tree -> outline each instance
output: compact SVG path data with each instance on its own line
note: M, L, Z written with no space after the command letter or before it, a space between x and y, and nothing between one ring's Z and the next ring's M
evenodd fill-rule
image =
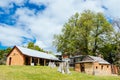
M27 48L34 49L34 43L33 42L29 42Z
M108 39L112 37L110 35L112 34L113 30L112 26L106 19L103 15L102 13L98 13L95 15L95 19L93 23L94 24L92 30L91 29L92 32L93 42L90 43L93 45L92 52L95 56L96 51L99 51L99 48L103 46L102 45L106 44L106 43L110 41L106 39Z
M44 52L45 52L43 49L36 45L32 42L29 42L27 48L28 48L39 51Z
M65 54L74 54L74 53L76 50L77 46L73 46L76 44L75 37L78 37L74 34L76 34L76 30L77 22L79 18L79 14L77 12L75 15L70 18L72 19L69 19L68 23L65 23L64 28L62 30L62 34L58 35L54 35L55 41L53 43L57 48L58 53L60 51Z
M112 22L113 27L115 30L113 35L114 39L113 37L113 42L115 46L114 50L115 58L114 64L118 65L120 68L120 18L114 18Z
M113 29L111 25L106 19L102 13L95 13L89 10L84 11L82 14L80 14L76 13L76 14L72 16L64 26L62 30L62 33L54 36L54 40L55 39L53 43L57 49L58 52L61 52L65 54L75 55L77 53L83 54L88 55L86 54L94 55L98 50L98 53L101 46L102 48L102 45L106 43L108 38L107 36L110 36L112 33Z
M0 64L2 64L2 65L6 63L6 58L8 57L6 57L8 53L13 49L9 47L8 48L4 50L0 50Z
M93 27L94 25L93 26L95 14L92 12L88 10L89 11L84 11L81 15L78 21L78 27L77 25L79 34L77 35L82 35L78 37L81 37L81 41L80 42L84 44L80 45L84 47L82 47L83 49L82 53L83 51L85 54L89 54L89 48L90 50L89 44L92 36L90 35Z
M102 53L104 59L108 61L109 63L114 64L114 63L116 60L115 55L116 57L115 50L116 45L115 44L107 43L108 44L104 44L103 47L100 48L100 52Z

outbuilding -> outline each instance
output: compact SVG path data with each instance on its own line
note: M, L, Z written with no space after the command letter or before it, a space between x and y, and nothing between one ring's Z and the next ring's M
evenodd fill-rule
M53 55L51 54L46 53L34 50L23 47L18 46L14 46L10 53L7 55L7 59L6 64L9 65L48 65L49 61L59 61L59 59Z
M75 63L75 71L81 72L89 74L98 75L111 75L112 74L111 70L111 66L110 63L109 63L102 58L101 57L97 57L88 55L89 56L86 56L82 57L82 60Z

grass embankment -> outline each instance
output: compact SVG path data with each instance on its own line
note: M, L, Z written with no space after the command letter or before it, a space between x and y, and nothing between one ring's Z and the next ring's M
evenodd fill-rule
M76 71L71 71L72 74L62 74L58 72L57 73L57 68L51 69L50 67L46 67L45 65L45 67L41 66L0 66L0 80L120 80L120 77L118 76L97 76L89 75L81 73L75 72Z

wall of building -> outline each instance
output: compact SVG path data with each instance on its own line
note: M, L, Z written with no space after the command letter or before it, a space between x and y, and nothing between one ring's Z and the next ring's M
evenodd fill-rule
M24 55L21 54L18 50L19 49L14 48L12 52L8 55L6 64L9 65L24 65L25 59L24 60Z
M93 74L93 63L84 63L85 71L85 73L89 74Z
M119 74L119 72L120 68L115 65L111 65L111 73L114 74Z
M81 72L80 67L80 63L76 63L75 66L75 71L80 72Z
M110 64L99 64L98 62L94 62L94 70L93 68L94 72L94 75L111 75L111 68Z
M99 74L102 75L111 75L111 66L108 64L100 64L99 67L100 65L99 70Z
M75 66L75 71L81 72L81 68L80 64L84 64L84 72L88 74L97 75L111 75L112 73L111 72L111 68L110 64L100 64L97 62L91 63L93 62L87 62L83 63L76 63Z
M76 63L75 66L75 71L80 72L84 72L88 74L92 74L93 72L93 67L92 63ZM85 70L81 71L82 66L81 68L81 64L84 65L84 69Z

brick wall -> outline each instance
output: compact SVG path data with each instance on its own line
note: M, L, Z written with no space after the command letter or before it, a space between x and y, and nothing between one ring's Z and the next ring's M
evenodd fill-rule
M14 48L10 54L8 55L6 63L8 65L24 65L25 59L24 60L24 55L19 52L17 48Z
M111 68L110 64L104 64L94 63L94 75L111 75Z
M75 64L75 71L80 72L81 72L80 68L80 64L78 63L79 64Z
M111 71L111 65L109 64L100 64L97 62L92 62L94 63L90 62L86 62L84 63L76 63L75 66L75 71L81 72L81 71L80 67L81 68L80 64L84 64L84 72L88 74L99 75L111 75L112 74Z
M84 63L85 71L85 73L89 74L93 74L93 63Z

